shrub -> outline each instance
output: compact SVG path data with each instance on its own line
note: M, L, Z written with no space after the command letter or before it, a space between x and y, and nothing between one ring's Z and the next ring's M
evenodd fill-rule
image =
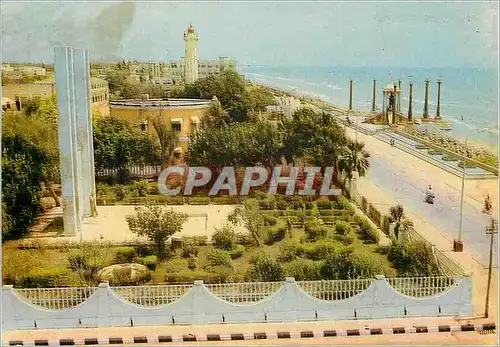
M324 240L325 241L320 241L309 245L309 247L305 249L305 253L307 258L314 260L323 260L332 254L338 252L344 248L344 246L334 241L330 241Z
M253 263L248 269L246 275L247 279L253 281L269 282L274 281L282 281L284 278L284 273L283 268L279 262L274 258L268 254L264 253L259 255L256 259L254 259Z
M288 206L288 204L285 200L281 200L281 199L276 201L276 208L279 210L286 210Z
M338 208L346 210L348 213L353 214L355 213L355 209L352 205L350 201L344 196L339 196L337 203Z
M233 266L232 261L230 255L227 251L225 251L218 249L212 249L207 255L206 264L205 262L204 269L206 270L215 267L220 266L230 268L232 269Z
M183 257L197 256L198 252L199 252L199 248L191 238L187 238L184 237L180 240L182 240L181 255Z
M382 216L381 223L381 227L382 231L386 234L389 234L390 230L390 219L386 216Z
M120 247L115 250L115 263L121 264L126 263L133 263L134 260L137 256L136 250L132 247Z
M224 250L228 250L228 251L233 249L234 245L237 241L237 236L232 227L226 224L221 228L215 228L215 232L212 235L212 245L216 248Z
M192 270L196 270L197 266L197 258L194 256L190 256L188 260L188 261L187 265L188 269Z
M206 270L208 272L212 275L212 281L219 283L222 283L229 282L231 278L233 275L233 270L232 266L231 268L223 266L213 266L215 267L211 267Z
M309 241L315 241L317 240L326 238L328 235L328 228L323 225L320 225L315 219L315 221L307 223L305 226L306 239Z
M135 193L134 196L138 196L143 197L147 196L149 192L149 184L147 180L137 180L139 181L134 181L131 188Z
M320 270L320 265L311 260L305 259L297 259L288 263L283 266L284 274L288 277L294 277L298 281L305 281L320 280L321 278L319 270Z
M249 233L237 233L236 236L236 242L237 244L246 245L252 245L255 243L253 238L252 237Z
M181 258L176 257L172 259L165 263L165 272L167 273L171 273L180 272L187 269L188 267L188 260Z
M330 200L328 198L324 197L320 197L320 198L316 200L316 204L319 210L320 209L330 209L332 208L332 204Z
M271 216L266 214L263 215L264 220L264 224L268 226L275 226L277 224L277 220L276 217Z
M206 246L208 243L208 236L206 235L199 235L201 236L196 236L186 237L193 241L195 245L200 246Z
M283 262L289 262L294 260L302 254L302 251L301 246L297 241L289 240L285 240L280 246L279 250L279 254L277 258L278 261Z
M188 199L188 204L191 205L206 205L210 204L210 198L208 197L192 197Z
M126 188L122 185L119 185L115 186L115 194L116 201L122 201L128 196Z
M229 252L231 259L236 259L242 256L245 251L246 250L244 246L239 244L236 244L232 250L230 251Z
M394 273L391 269L384 265L377 256L371 253L353 251L352 247L345 247L339 251L328 256L321 267L320 272L323 278L331 280L342 280L364 278L373 278L375 275L382 274L389 276L393 275Z
M135 248L136 252L139 257L145 257L151 255L153 255L157 252L156 251L154 246L149 244L144 244L142 243L135 246Z
M271 210L275 209L276 205L276 200L274 196L267 196L267 197L260 200L259 201L259 205L260 209L265 210Z
M166 200L166 204L169 205L182 205L184 204L184 200L182 196L173 196L175 197L170 197Z
M217 205L234 204L238 204L238 197L236 196L222 196L218 197L213 197L209 199L211 199L211 203Z
M359 234L362 240L366 242L367 243L378 243L380 240L380 236L378 232L375 228L373 228L369 221L369 220L364 217L358 216L356 216L356 221L358 225Z
M157 182L152 182L147 184L149 189L148 194L151 195L159 195L159 191Z
M68 273L68 269L61 267L55 267L48 269L40 268L34 269L27 274L22 277L20 285L21 287L30 288L38 288L57 287L63 285L66 281Z
M300 209L304 209L304 203L301 197L299 196L294 195L291 202L293 209L297 209L296 210ZM312 207L312 204L311 205Z
M388 254L388 258L394 265L394 266L398 271L400 276L430 276L439 275L439 270L434 256L432 252L431 246L422 241L412 241L408 242L395 242L389 247Z
M137 258L137 262L146 266L149 270L154 271L156 270L158 260L156 255L151 255L145 257Z
M108 185L104 183L97 183L96 186L96 195L99 197L105 196L109 196L113 194L113 192L112 188Z
M335 233L338 235L346 236L352 233L352 229L349 223L344 221L336 221L335 226Z
M306 210L310 210L313 209L314 206L312 202L309 201L305 203L305 208Z
M206 283L210 283L214 282L214 275L205 271L194 271L186 269L178 272L165 272L165 281L168 283L176 283L193 284L195 280L202 280Z

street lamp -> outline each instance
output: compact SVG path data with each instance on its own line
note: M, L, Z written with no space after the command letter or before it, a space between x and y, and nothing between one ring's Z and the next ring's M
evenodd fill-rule
M462 164L462 177L461 192L460 215L460 220L459 229L458 240L455 239L453 245L453 250L456 252L463 252L463 243L461 239L462 234L463 222L463 215L464 195L465 177L466 173L467 155L467 145L468 137L478 133L480 133L491 129L489 128L483 128L473 132L465 137L465 148L466 152L465 154L465 158Z
M498 234L498 222L494 218L490 218L490 225L486 227L486 234L490 234L490 241L489 260L488 275L487 288L485 304L485 318L488 318L489 312L489 303L490 291L492 271L493 246L494 235Z

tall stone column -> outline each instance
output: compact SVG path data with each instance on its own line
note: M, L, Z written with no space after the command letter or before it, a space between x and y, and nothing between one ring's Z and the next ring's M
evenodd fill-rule
M394 95L392 109L392 120L391 125L397 123L397 118L396 111L398 100L397 102L398 98L397 87L395 83L393 91Z
M437 82L438 86L438 90L437 103L436 115L435 119L441 120L440 111L440 90L442 81L438 79Z
M427 119L428 117L428 93L429 81L427 78L425 81L425 89L424 102L423 119Z
M351 79L349 83L349 109L351 112L352 108L353 94L353 80Z
M90 64L87 50L79 49L74 49L75 83L76 106L77 122L77 142L79 154L82 161L81 166L82 179L80 180L81 186L80 202L83 207L83 216L88 218L91 214L90 199L92 194L95 198L95 175L94 168L93 145L92 116L90 76Z
M56 93L58 112L58 121L62 199L64 230L65 236L75 236L80 233L83 217L90 214L90 196L95 190L94 174L90 93L90 80L88 54L85 50L66 47L55 47L55 63Z
M410 81L409 87L410 85L409 94L409 98L408 115L408 121L412 121L412 89L413 85Z
M376 110L376 81L374 78L373 83L372 100L372 110L370 111L375 112Z
M397 111L400 112L401 110L401 80L398 80L398 85L399 93L396 95L398 96L397 99L398 103L397 101Z

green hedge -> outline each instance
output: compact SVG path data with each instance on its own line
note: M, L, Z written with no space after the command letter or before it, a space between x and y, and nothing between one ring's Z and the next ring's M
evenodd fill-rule
M316 205L319 210L330 210L332 207L332 203L328 198L324 197L320 197L320 198L316 200Z
M240 244L236 244L234 248L230 251L229 252L231 259L236 259L242 256L245 251L246 250L244 246Z
M41 288L56 287L64 285L66 283L69 272L68 268L58 267L48 269L38 268L23 276L20 281L19 285L24 288Z
M128 263L132 263L137 256L137 254L135 248L126 246L127 247L120 247L115 249L115 262L118 264Z
M180 283L193 284L195 280L202 280L206 283L211 283L216 282L216 275L205 271L182 270L177 272L169 272L165 273L165 277L164 278L167 283Z
M208 197L192 197L188 199L188 204L191 205L206 205L210 204L210 198Z
M380 236L378 232L375 228L373 228L371 224L367 218L360 216L355 216L355 219L358 225L358 231L361 239L367 243L378 243L380 240Z
M143 258L137 258L136 261L137 263L145 265L149 270L154 271L156 270L157 265L158 261L157 256L153 255L149 255L151 256L141 257Z
M214 197L210 198L210 202L215 205L222 205L233 204L237 204L239 203L238 198L237 196L221 196L219 197Z
M166 199L166 204L169 205L183 205L184 203L184 198L181 196L176 196L174 197L170 197L167 201Z

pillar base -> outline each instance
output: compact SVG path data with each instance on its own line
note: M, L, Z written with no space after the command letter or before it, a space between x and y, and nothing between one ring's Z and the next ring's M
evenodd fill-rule
M454 239L453 246L453 251L456 252L463 252L463 248L464 246L463 241L455 240Z

